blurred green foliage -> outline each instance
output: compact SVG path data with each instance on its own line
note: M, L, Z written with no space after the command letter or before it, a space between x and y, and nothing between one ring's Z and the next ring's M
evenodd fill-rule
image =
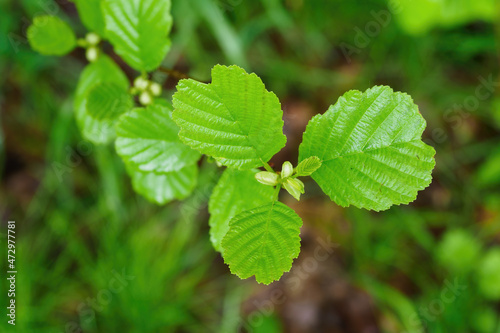
M419 1L411 0L388 0L388 4L393 6L397 18L400 22L402 29L411 34L422 34L431 31L432 28L438 26L449 27L453 27L468 23L472 21L479 20L489 22L493 22L496 18L496 0L480 0L476 1L460 0L423 0Z
M496 247L488 251L482 259L479 264L478 271L478 284L480 292L488 299L495 300L500 300L500 285L498 281L500 274L500 247Z
M499 332L500 238L500 189L498 79L499 48L498 3L492 0L472 1L400 1L404 11L392 14L390 1L263 0L259 1L217 0L173 1L172 49L163 63L199 79L208 81L211 67L216 63L237 64L257 73L284 102L285 128L291 146L300 143L299 128L316 113L322 112L348 89L364 90L374 84L386 84L412 95L428 123L425 140L437 150L437 165L430 188L422 193L414 204L375 214L355 209L341 209L328 202L328 213L316 220L303 215L305 223L340 244L338 256L348 283L366 291L372 299L379 332L419 332L424 326L428 332ZM206 204L218 175L208 162L203 165L197 190L187 201L157 208L133 192L124 167L111 146L98 149L83 140L74 121L72 95L86 58L80 49L63 58L41 56L28 47L26 30L35 15L53 14L67 20L80 38L85 34L73 4L66 1L6 0L0 2L0 125L0 200L2 248L5 248L5 221L17 220L18 320L14 331L3 318L0 325L1 332L69 332L79 327L85 332L236 332L250 313L239 306L252 296L254 285L231 276L209 243ZM291 331L293 322L276 312L265 319L266 332ZM133 277L121 292L110 291L115 272ZM454 283L465 286L449 303L442 299ZM175 81L158 72L154 79L164 81L167 92L172 94ZM289 160L296 159L294 146L282 153ZM324 200L312 195L303 205ZM6 283L3 279L1 287L3 309ZM87 300L99 302L93 311ZM128 78L137 74L127 68ZM340 233L342 221L349 225ZM2 258L0 270L7 271Z
M465 230L456 229L458 230L451 230L446 233L436 249L437 262L454 273L461 274L473 269L479 258L481 248L481 244L474 236L474 235Z

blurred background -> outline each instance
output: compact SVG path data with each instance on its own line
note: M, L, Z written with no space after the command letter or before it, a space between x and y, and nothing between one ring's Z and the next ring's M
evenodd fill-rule
M257 73L282 102L288 146L271 161L278 166L286 159L296 163L298 148L307 122L351 89L363 90L380 83L411 94L429 124L423 138L438 151L432 184L411 204L376 213L354 208L342 209L329 200L312 181L306 181L307 193L299 203L283 192L281 198L303 218L302 250L291 271L270 286L258 285L253 279L241 280L232 274L209 242L207 201L221 171L212 164L203 164L197 189L187 200L157 207L133 192L123 164L112 146L94 146L80 136L73 114L73 95L80 72L86 64L83 48L61 58L42 56L31 50L26 39L26 30L35 15L52 14L67 20L81 38L85 33L73 3L66 0L0 0L0 216L2 311L0 332L295 332L409 332L500 332L500 101L499 89L500 31L500 3L493 0L374 0L370 1L276 0L173 0L172 48L163 65L208 82L213 64L236 64ZM6 233L8 219L17 221L17 317L15 329L6 323ZM159 71L153 77L163 84L167 98L174 92L177 79ZM132 79L137 76L105 44L104 48Z

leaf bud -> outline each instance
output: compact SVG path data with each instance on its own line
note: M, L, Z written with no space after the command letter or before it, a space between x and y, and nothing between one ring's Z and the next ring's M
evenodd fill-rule
M297 179L289 178L283 184L283 186L295 199L300 200L300 195L304 193L304 185L301 181Z
M89 47L86 51L86 57L89 62L93 62L96 61L99 55L99 49L93 46L91 47Z
M143 91L139 97L139 102L143 105L147 105L151 104L153 100L149 92Z
M274 186L278 184L278 174L270 172L264 171L257 173L255 175L256 180L265 185Z
M134 81L134 87L135 87L140 90L143 91L147 89L149 85L149 81L144 78L140 76L141 77L137 77Z
M91 32L87 34L85 38L89 45L93 46L97 45L100 41L100 37L96 34L92 32Z
M153 96L159 96L161 94L162 90L161 85L155 82L151 82L149 89Z
M283 163L281 175L282 178L286 178L290 177L293 173L293 165L288 161L287 161Z

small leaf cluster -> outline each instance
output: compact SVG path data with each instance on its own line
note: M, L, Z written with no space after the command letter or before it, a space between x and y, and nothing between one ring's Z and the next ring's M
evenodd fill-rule
M77 46L85 48L88 63L79 78L74 101L75 117L83 136L95 144L107 144L114 142L117 153L123 160L135 191L158 205L189 196L196 186L199 161L203 153L225 168L209 200L210 221L210 238L215 249L221 253L232 272L242 278L254 276L258 282L267 284L278 279L291 268L293 260L299 255L302 220L292 209L279 201L280 190L284 189L298 201L305 192L305 184L299 177L311 177L332 200L343 207L352 206L378 211L415 200L417 192L430 185L435 151L421 140L426 124L410 96L385 86L376 86L363 92L354 90L346 93L323 114L315 116L308 124L299 149L299 163L295 167L288 161L284 162L280 171L274 171L268 162L287 144L283 130L283 113L278 96L267 90L260 77L237 66L213 66L211 83L204 83L191 79L180 80L171 103L161 98L162 86L150 79L150 73L158 69L170 48L169 34L171 29L170 0L74 0L82 21L89 31L83 39L77 39L69 24L54 16L36 17L28 30L28 38L33 49L43 54L60 56L69 53ZM99 48L102 40L108 41L120 57L132 68L140 72L132 84L117 64Z
M169 35L172 24L170 0L129 0L125 1L107 0L74 0L82 22L89 31L83 38L77 39L69 24L54 16L37 16L28 30L28 39L33 49L43 54L61 56L69 53L77 47L84 47L88 64L80 75L75 95L74 106L77 123L84 137L95 144L108 144L115 141L116 150L123 160L135 191L157 204L164 204L175 199L183 199L190 195L196 185L198 170L197 164L200 154L183 144L177 135L178 129L171 117L172 108L170 103L160 97L162 93L161 85L149 79L148 73L157 69L170 49ZM107 40L113 47L115 52L131 67L140 72L132 85L120 67L99 48L102 40ZM142 107L135 107L135 96Z
M418 191L430 185L435 150L420 139L425 126L425 121L410 97L385 86L376 86L364 92L350 91L343 96L322 115L315 116L308 124L299 149L299 163L295 168L287 160L279 172L274 171L267 162L285 146L286 138L283 134L283 114L277 97L266 89L262 81L254 74L249 74L239 67L217 65L212 70L212 83L206 84L189 79L180 81L173 97L173 119L180 128L179 135L183 142L203 154L209 155L227 168L216 187L209 204L211 237L215 248L220 251L232 272L243 279L255 275L258 282L269 283L278 279L289 270L300 249L301 219L293 210L279 202L279 192L282 187L298 200L305 191L304 183L297 177L311 176L331 199L341 206L353 206L378 211L388 209L391 205L407 204L415 199ZM254 169L264 168L265 172ZM253 177L258 183L252 183Z

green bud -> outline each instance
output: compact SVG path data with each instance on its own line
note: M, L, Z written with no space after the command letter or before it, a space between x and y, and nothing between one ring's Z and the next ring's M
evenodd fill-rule
M88 33L85 38L89 45L95 46L96 45L100 42L100 38L97 34L90 32L92 33Z
M152 99L151 95L147 92L145 91L144 93L143 91L139 97L139 102L143 105L147 105L151 104L153 100Z
M147 89L149 85L149 81L144 78L140 76L141 77L137 77L134 81L134 87L135 87L140 90L143 91Z
M270 172L264 171L256 174L255 175L256 180L265 185L274 186L278 184L278 174Z
M162 90L161 85L155 82L151 82L149 89L153 96L159 96L161 94Z
M86 51L86 57L89 62L93 62L96 61L99 55L99 49L93 46L91 47L89 47Z
M295 183L297 187L298 186L299 189L302 194L305 193L305 187L304 183L300 180L296 178L295 179L291 179L291 180L294 185Z
M290 177L293 173L293 166L289 161L285 161L287 162L284 162L282 168L281 177L284 178Z
M290 178L283 183L283 186L295 199L300 200L300 195L304 193L304 185L301 180Z

